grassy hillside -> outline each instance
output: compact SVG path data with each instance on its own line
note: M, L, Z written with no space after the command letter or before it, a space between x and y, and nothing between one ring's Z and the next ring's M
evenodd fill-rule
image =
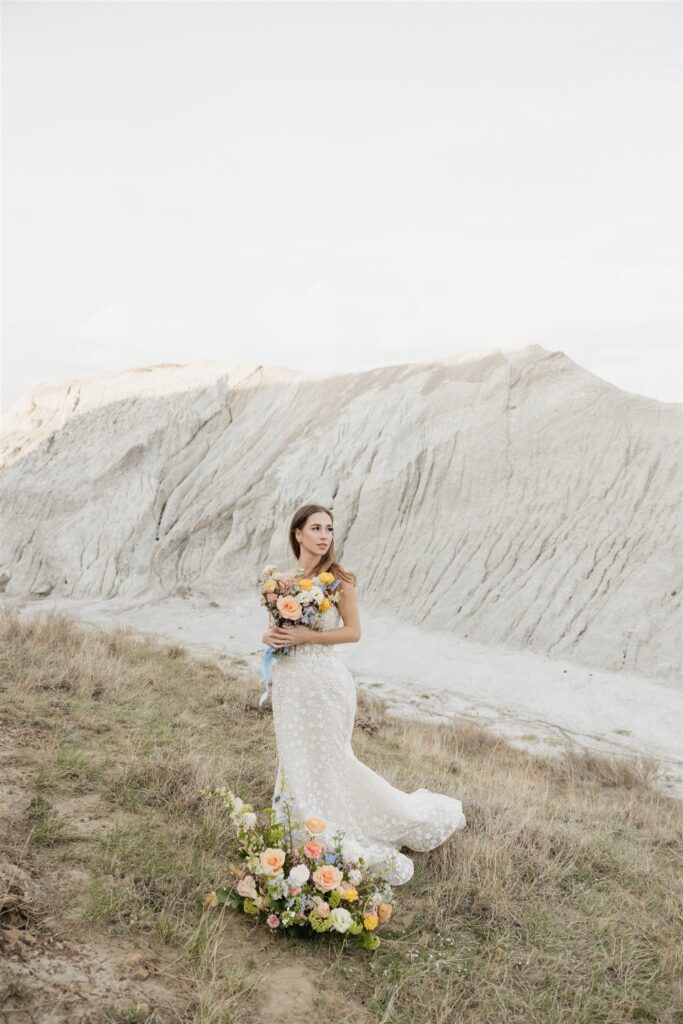
M0 616L0 807L5 825L0 839L0 1022L256 1024L320 1019L333 1024L588 1024L639 1021L683 1023L681 975L683 813L680 804L654 790L652 763L566 754L556 761L532 756L468 723L434 725L390 717L380 701L360 695L353 745L356 755L406 791L424 786L462 798L468 827L434 852L414 855L417 870L409 885L396 888L397 904L378 951L362 954L338 936L321 935L310 941L277 933L229 909L202 909L203 896L223 882L236 853L225 812L199 794L205 786L226 785L259 808L270 802L276 762L270 703L259 710L260 682L246 667L193 658L181 646L152 642L124 629L89 631L61 612L26 621L6 607Z

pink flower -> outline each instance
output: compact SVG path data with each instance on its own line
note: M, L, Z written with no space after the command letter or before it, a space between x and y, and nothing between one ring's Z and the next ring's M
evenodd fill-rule
M253 876L248 874L238 881L236 888L239 895L252 899L257 895L256 885Z
M305 844L304 849L305 853L312 859L318 859L326 849L325 845L320 843L316 839L311 839Z
M279 918L276 913L271 913L266 920L266 923L272 928L278 927L279 923Z

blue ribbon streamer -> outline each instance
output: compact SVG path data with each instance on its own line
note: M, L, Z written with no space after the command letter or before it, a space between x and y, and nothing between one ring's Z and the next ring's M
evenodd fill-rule
M259 698L259 706L263 705L269 694L269 685L271 681L272 671L272 664L278 649L268 645L263 657L262 661L261 678L264 685L265 691ZM287 653L288 647L280 648L283 654Z

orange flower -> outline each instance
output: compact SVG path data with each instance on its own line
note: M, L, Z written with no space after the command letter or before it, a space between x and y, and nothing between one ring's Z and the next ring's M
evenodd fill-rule
M378 919L380 924L385 923L391 916L393 905L390 903L382 903L379 904L377 912Z
M294 621L300 618L302 614L302 608L300 602L295 598L291 596L280 596L275 604L283 618Z
M281 849L275 848L268 848L260 852L259 856L261 865L265 874L270 874L274 875L280 873L286 856L285 852Z
M340 883L343 877L342 872L339 868L331 864L323 864L316 869L312 875L312 879L317 889L322 892L328 892L337 887Z
M318 843L315 839L311 839L304 845L304 850L307 855L313 859L317 859L324 852L325 848L323 844Z
M317 835L324 831L327 824L323 819L315 816L310 816L304 820L304 826L310 834Z

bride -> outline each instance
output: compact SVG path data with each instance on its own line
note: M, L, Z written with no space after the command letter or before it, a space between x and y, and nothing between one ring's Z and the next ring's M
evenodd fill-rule
M356 708L356 691L352 674L336 650L338 644L358 642L362 633L355 593L356 576L335 561L332 512L320 504L305 504L294 513L289 530L289 542L298 562L282 576L303 575L310 578L326 570L339 580L340 600L323 614L322 632L296 623L277 628L271 617L262 641L275 648L288 647L290 651L273 659L272 707L278 760L272 803L278 821L287 822L287 809L292 821L303 822L309 815L323 818L328 826L317 838L332 847L336 830L344 831L344 840L359 843L367 866L395 886L408 882L414 873L414 862L397 848L403 845L414 851L431 851L467 823L459 799L420 788L409 794L393 786L387 780L355 757L351 744Z

